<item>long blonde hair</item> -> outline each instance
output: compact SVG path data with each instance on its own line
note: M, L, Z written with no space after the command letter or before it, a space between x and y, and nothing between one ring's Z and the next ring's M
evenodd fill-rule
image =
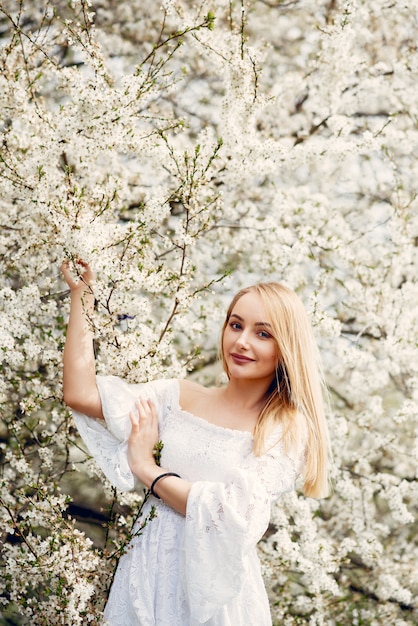
M303 489L304 494L311 497L326 497L329 491L328 476L330 453L328 430L325 415L323 393L325 389L317 346L305 308L296 293L279 283L269 282L256 284L241 290L235 296L230 304L222 330L221 346L223 342L223 336L233 309L240 298L247 293L252 292L258 294L264 304L271 326L271 333L276 342L279 356L275 377L270 386L254 432L254 453L259 455L263 452L266 435L276 423L281 423L283 427L282 438L285 449L298 448L302 439L306 440L305 464L303 471L304 484ZM229 375L224 355L221 347L221 356L225 372Z

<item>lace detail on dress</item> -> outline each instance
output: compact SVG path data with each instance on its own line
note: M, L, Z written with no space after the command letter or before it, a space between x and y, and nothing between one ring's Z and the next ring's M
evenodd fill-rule
M192 615L200 622L204 623L241 590L245 574L247 558L268 527L271 503L281 494L292 489L297 475L296 463L284 454L280 442L267 454L257 457L250 453L239 468L232 470L225 483L202 481L193 483L188 500L184 540L182 553L183 565L181 569Z

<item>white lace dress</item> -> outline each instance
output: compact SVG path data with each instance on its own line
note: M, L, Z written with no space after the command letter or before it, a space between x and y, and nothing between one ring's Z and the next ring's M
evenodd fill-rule
M136 482L127 462L127 441L130 431L129 412L139 396L151 399L158 409L160 438L163 442L161 465L165 471L173 471L192 483L185 517L151 496L146 506L155 505L158 517L148 522L141 535L133 539L130 547L120 561L105 612L105 623L111 626L262 626L271 625L269 606L255 546L268 526L271 502L292 488L300 468L300 460L285 455L279 443L261 457L252 455L252 434L214 425L181 409L179 403L179 382L173 378L139 385L129 385L118 377L97 377L106 422L73 412L80 434L107 478L120 490L132 490ZM277 430L273 435L277 441Z

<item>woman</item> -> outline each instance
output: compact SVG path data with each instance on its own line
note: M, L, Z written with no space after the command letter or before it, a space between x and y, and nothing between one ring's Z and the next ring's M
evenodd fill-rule
M85 320L93 308L92 270L85 264L82 280L73 280L67 262L61 268L71 291L71 307L64 356L64 400L72 409L81 435L110 482L121 490L133 489L137 479L152 491L144 515L154 506L158 515L132 541L125 555L121 558L105 611L105 623L114 626L189 626L201 624L212 626L271 625L268 599L262 580L256 546L268 526L271 503L283 493L292 489L298 474L302 474L306 496L326 497L328 438L322 400L316 348L306 313L296 294L278 283L262 283L240 291L231 302L222 331L222 360L229 382L222 388L207 388L187 380L160 380L133 386L116 377L96 377L92 338ZM164 443L159 467L155 461L152 450L159 439Z

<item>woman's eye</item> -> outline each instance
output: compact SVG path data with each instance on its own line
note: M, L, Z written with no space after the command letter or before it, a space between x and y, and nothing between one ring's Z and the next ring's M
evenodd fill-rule
M231 328L236 330L241 328L241 325L237 322L231 322L230 325Z
M266 331L260 331L259 334L262 338L271 338L271 335Z

